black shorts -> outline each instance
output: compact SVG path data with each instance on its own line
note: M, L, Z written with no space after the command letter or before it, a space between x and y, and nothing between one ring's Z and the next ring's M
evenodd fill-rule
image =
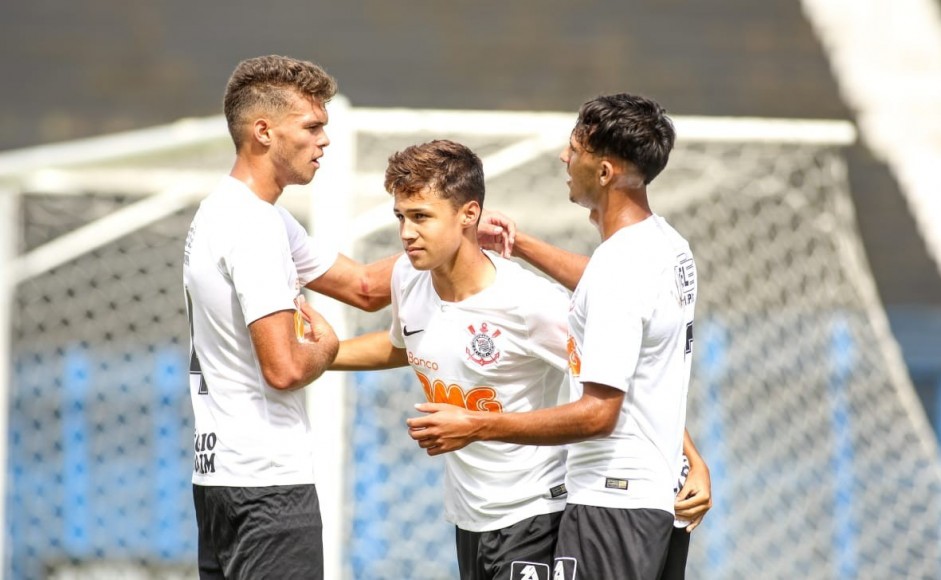
M456 527L456 540L460 580L518 580L522 579L551 580L550 568L552 563L558 528L562 515L560 511L526 519L507 527L487 532L469 532Z
M194 503L198 529L198 566L200 579L273 579L284 580L290 578L323 579L323 556L321 515L315 485L299 485L260 487L222 487L193 485Z
M614 509L574 504L567 504L559 529L559 538L556 546L553 579L574 580L589 580L614 578L629 580L649 580L658 578L664 566L670 542L674 518L669 512L655 509Z
M661 580L684 580L690 542L690 534L683 528L678 528L674 527L671 533L669 548L664 568L659 578Z

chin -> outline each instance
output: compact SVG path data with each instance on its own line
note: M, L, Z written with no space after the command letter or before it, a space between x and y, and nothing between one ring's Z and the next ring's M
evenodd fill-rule
M411 256L412 255L407 255L408 258L412 266L417 270L422 271L430 269L424 262L424 261L419 258Z

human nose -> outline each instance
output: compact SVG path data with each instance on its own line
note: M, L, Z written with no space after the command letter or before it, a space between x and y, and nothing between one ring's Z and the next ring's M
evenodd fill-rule
M410 220L406 218L401 221L400 226L400 238L405 242L409 242L415 240L417 237L417 232L414 225Z
M559 160L565 164L569 164L570 154L570 146L565 146L559 155Z

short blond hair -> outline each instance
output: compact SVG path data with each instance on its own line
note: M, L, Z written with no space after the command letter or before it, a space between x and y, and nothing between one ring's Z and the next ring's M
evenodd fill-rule
M337 92L337 82L323 68L311 62L277 55L269 55L244 60L238 64L227 84L224 100L224 112L230 134L238 149L244 137L241 128L250 121L246 116L259 108L270 114L282 113L290 104L294 93L312 98L322 103L328 102Z

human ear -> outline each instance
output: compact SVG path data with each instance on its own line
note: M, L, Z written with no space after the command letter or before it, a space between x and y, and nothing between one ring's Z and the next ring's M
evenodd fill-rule
M481 211L480 204L476 201L471 201L466 203L465 203L461 210L461 224L464 226L472 225L477 223L479 219Z
M604 158L601 162L599 170L599 181L601 186L606 186L611 180L614 173L614 168L610 161Z
M260 119L256 119L252 125L252 137L258 142L266 147L271 145L272 138L271 135L271 127L267 119L261 118Z

